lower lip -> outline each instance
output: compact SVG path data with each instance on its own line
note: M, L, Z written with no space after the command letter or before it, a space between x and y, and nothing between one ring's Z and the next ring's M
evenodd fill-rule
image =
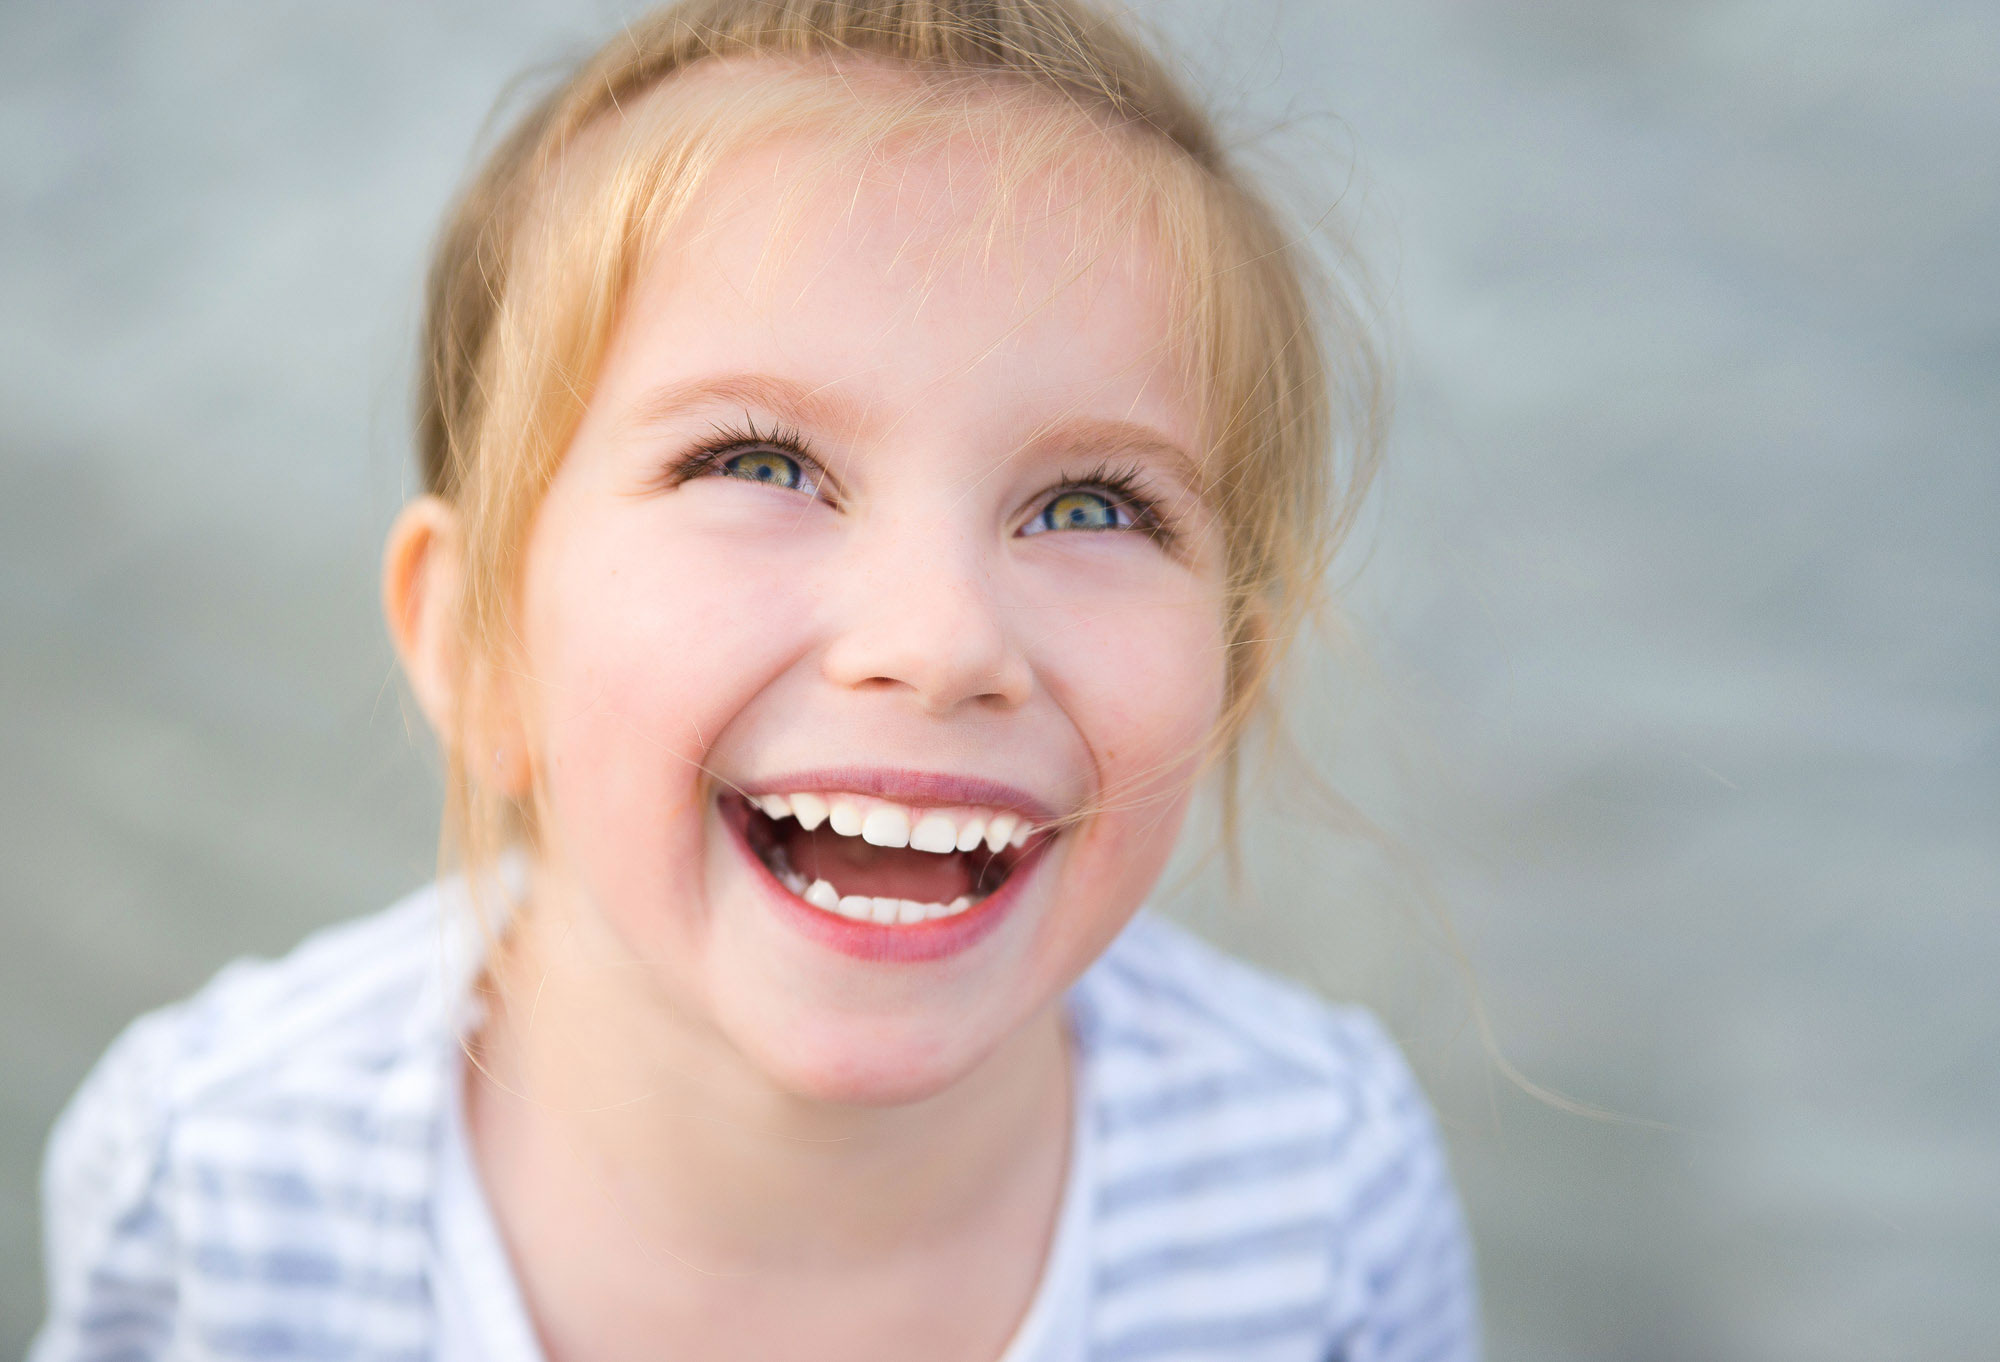
M779 917L816 942L853 958L880 962L905 963L937 960L964 952L995 930L1023 895L1026 884L1053 838L1044 838L1026 850L1001 887L957 915L903 925L889 925L858 921L821 910L792 894L752 850L738 821L718 811L720 819L765 897Z

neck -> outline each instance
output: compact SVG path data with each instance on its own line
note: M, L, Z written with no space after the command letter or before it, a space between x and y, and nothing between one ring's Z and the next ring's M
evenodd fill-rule
M1068 1041L1059 1000L946 1089L906 1105L870 1106L820 1101L779 1088L713 1028L688 1017L644 984L645 974L577 920L558 923L531 908L520 915L483 983L493 1005L474 1042L477 1065L468 1095L475 1148L500 1201L517 1194L541 1199L528 1218L599 1219L598 1231L704 1271L722 1273L905 1256L990 1220L999 1206L1047 1206L1047 1190L1060 1184L1070 1109Z

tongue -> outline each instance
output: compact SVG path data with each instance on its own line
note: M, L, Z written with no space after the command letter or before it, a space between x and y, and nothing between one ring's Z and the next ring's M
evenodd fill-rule
M809 832L787 822L783 843L789 864L809 880L826 879L840 894L907 899L929 903L949 903L958 896L973 893L974 873L966 855L957 853L945 855L908 849L876 847L857 838L840 836L824 826Z

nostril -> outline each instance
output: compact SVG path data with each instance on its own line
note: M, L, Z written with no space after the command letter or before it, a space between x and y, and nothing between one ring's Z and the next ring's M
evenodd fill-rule
M944 714L968 703L1012 708L1024 702L1032 690L1032 672L1026 658L987 600L947 607L936 603L937 592L920 589L874 607L832 639L823 656L823 674L833 684L858 690L909 689L929 714Z

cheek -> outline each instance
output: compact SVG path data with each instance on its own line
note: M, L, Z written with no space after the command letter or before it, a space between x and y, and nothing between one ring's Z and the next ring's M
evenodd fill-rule
M1074 858L1075 890L1102 902L1135 902L1150 888L1172 850L1207 743L1218 720L1224 696L1224 634L1219 603L1204 593L1079 614L1044 674L1057 679L1060 699L1087 741L1097 768L1105 812L1089 823Z
M1098 610L1076 620L1058 644L1046 674L1060 678L1060 696L1090 745L1107 798L1145 794L1187 778L1219 716L1224 690L1224 642L1219 607L1204 595L1141 601Z
M540 758L545 817L569 845L604 871L660 871L659 858L672 859L699 844L703 764L717 735L771 677L796 655L807 624L799 593L780 590L770 558L730 556L686 530L634 515L630 524L548 525L549 552L531 558L524 617L535 747Z
M1067 701L1085 733L1098 766L1104 810L1084 824L1065 861L1064 899L1070 910L1055 916L1050 925L1057 951L1067 960L1086 963L1099 955L1153 889L1170 858L1185 817L1204 746L1218 718L1223 694L1221 629L1208 612L1197 609L1133 610L1122 627L1108 630L1102 618L1093 625L1093 647L1074 649L1065 678Z

